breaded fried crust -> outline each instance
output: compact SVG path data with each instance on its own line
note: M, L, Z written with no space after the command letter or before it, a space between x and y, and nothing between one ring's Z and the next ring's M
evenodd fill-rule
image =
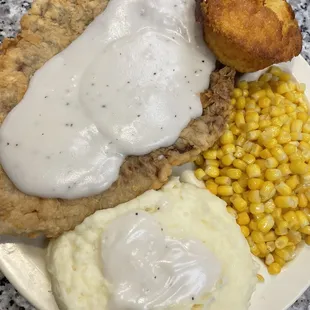
M225 67L211 75L210 90L201 94L201 100L204 108L202 117L191 121L188 127L184 129L176 143L171 147L159 149L145 156L136 156L128 157L121 168L118 180L106 191L99 195L76 200L44 199L25 195L17 189L8 178L0 165L0 234L21 234L34 235L42 233L49 237L58 237L62 232L72 229L97 210L112 207L132 199L150 189L157 189L167 182L172 166L180 165L195 159L200 152L211 147L223 131L230 110L229 101L234 82L235 71L229 67ZM21 100L27 89L30 78L45 62L68 46L106 6L108 1L104 0L37 0L27 15L22 18L22 31L16 39L5 41L2 46L0 58L0 125L13 107Z
M285 62L300 54L302 46L302 36L292 9L290 5L284 0L197 0L198 4L201 8L205 41L216 56L223 64L233 67L240 72L254 72L276 63Z

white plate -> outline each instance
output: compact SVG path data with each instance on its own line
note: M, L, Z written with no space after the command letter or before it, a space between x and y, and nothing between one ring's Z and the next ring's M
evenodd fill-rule
M44 238L32 239L8 237L0 236L0 269L21 294L40 310L58 310L51 291L50 283L45 266L44 256L47 242ZM261 268L260 272L264 277L266 281L262 284L258 284L257 289L252 299L252 304L249 310L283 310L290 306L306 289L310 284L310 247L304 247L300 252L294 261L290 263L281 274L275 277L269 276L264 266L260 262ZM303 58L299 56L289 63L281 64L283 68L293 73L297 80L306 83L307 87L307 96L310 100L310 67Z

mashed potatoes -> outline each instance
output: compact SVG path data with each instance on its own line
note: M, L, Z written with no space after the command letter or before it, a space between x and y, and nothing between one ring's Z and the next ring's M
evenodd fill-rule
M255 288L256 280L256 269L247 244L234 220L226 211L224 202L204 189L200 189L193 185L180 182L178 178L173 178L161 191L149 191L137 198L113 209L99 211L89 217L73 231L66 233L56 240L52 241L48 247L47 264L51 276L53 291L60 309L88 310L109 309L108 303L113 295L113 287L105 277L103 262L109 260L102 259L101 252L104 247L102 243L102 238L115 221L133 212L147 212L163 230L165 236L177 240L192 239L206 246L207 250L211 251L221 265L221 277L213 289L197 298L185 301L168 308L181 310L198 309L221 310L244 310L248 309L250 298ZM145 307L142 309L165 309L165 307ZM115 260L121 261L122 257L115 256ZM122 264L128 264L126 259Z

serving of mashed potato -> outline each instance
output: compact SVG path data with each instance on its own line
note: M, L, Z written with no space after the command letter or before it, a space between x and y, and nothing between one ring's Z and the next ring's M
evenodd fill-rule
M223 310L244 310L248 309L251 296L255 288L257 280L256 274L257 270L246 241L234 219L226 210L226 203L206 190L190 184L180 182L179 178L172 178L168 184L158 191L151 190L131 201L120 205L112 209L98 211L93 215L89 217L73 231L67 232L57 239L50 242L47 257L47 265L52 281L52 289L60 309L89 310L109 310L108 302L113 294L113 286L105 277L102 255L102 237L111 223L130 212L146 211L163 229L165 235L177 239L193 239L198 241L202 244L214 255L221 265L221 278L216 287L202 297L183 303L172 305L169 309L185 310L194 309ZM168 309L164 307L145 307L142 309Z

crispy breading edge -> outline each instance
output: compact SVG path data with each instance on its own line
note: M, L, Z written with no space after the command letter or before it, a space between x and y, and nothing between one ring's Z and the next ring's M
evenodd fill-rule
M212 146L224 129L229 112L230 93L233 87L235 71L227 67L211 75L211 89L200 95L204 108L203 116L191 122L182 132L178 140L172 147L159 149L145 156L134 157L128 157L121 168L119 178L110 189L101 194L92 197L74 200L50 199L43 199L36 197L28 196L17 190L0 166L0 234L21 234L34 235L42 233L49 237L55 237L66 231L71 229L97 210L112 207L134 198L149 189L159 189L167 180L171 173L172 166L180 165L192 160L202 151ZM0 62L0 124L14 106L21 100L27 89L31 76L48 60L68 46L105 7L108 1L104 0L36 0L31 10L23 18L21 22L22 30L16 39L6 39L1 47Z

